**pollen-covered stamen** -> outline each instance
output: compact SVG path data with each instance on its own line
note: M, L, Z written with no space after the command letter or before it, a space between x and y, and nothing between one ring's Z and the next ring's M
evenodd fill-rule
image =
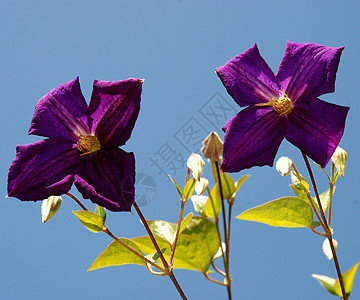
M290 113L293 107L291 99L284 93L285 92L279 91L284 95L265 103L259 103L254 105L257 106L272 106L276 113L280 114L281 115L286 115Z
M92 135L79 135L79 139L77 143L77 149L84 154L91 154L95 153L100 150L100 143L96 137Z
M272 105L274 109L278 114L282 115L286 115L291 112L293 106L291 100L284 92L280 91L280 92L284 95L274 100Z

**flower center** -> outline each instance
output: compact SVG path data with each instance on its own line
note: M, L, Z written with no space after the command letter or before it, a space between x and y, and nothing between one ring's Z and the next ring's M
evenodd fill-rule
M84 154L81 155L88 154L93 154L100 150L100 143L96 137L92 135L79 135L79 139L77 143L77 149Z
M283 95L277 98L265 103L259 103L254 105L257 106L272 106L276 113L277 113L282 116L284 115L288 115L291 111L293 107L292 101L291 100L284 92L280 91Z
M278 114L282 115L286 115L291 112L293 106L292 103L291 99L284 93L283 93L284 95L274 100L272 105L274 109Z

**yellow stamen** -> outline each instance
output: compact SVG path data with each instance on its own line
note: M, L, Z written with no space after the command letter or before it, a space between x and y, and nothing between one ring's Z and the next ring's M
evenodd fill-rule
M291 99L287 96L285 92L279 91L284 95L265 103L259 103L254 105L257 106L272 106L276 113L277 113L280 115L286 115L290 113L293 107Z
M81 155L89 154L93 154L100 150L100 143L96 137L92 135L79 135L79 139L77 143L77 149L82 153Z

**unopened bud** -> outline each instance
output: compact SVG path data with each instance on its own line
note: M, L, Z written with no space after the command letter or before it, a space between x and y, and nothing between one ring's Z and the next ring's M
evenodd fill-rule
M205 157L211 161L221 161L223 152L223 143L220 138L216 132L212 131L205 139L203 142L203 146L201 150Z
M61 205L62 201L62 200L61 196L50 196L50 197L44 200L43 201L41 209L42 219L42 223L44 223L51 219L56 213L59 209Z
M202 195L206 190L208 186L209 182L206 178L202 177L202 179L201 177L199 182L198 180L195 184L195 191L197 195Z
M333 255L330 244L328 239L325 239L323 243L323 251L326 257L330 260L334 259L333 258ZM339 243L334 239L332 239L332 241L334 246L335 252Z
M280 157L276 163L276 170L283 176L288 176L290 173L292 169L292 161L290 158L286 157Z
M195 153L192 153L187 161L187 166L192 173L194 178L199 181L201 177L205 163L201 156Z
M344 177L345 170L346 166L347 158L347 153L345 150L338 146L335 151L331 159L335 165L340 176Z

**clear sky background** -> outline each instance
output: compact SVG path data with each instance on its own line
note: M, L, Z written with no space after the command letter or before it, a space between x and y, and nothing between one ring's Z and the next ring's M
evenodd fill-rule
M198 142L212 130L219 131L223 124L240 109L227 93L213 70L257 42L262 55L275 73L282 58L287 40L295 42L313 42L330 46L345 46L337 75L336 92L319 98L330 102L351 107L348 117L344 136L340 145L348 151L349 158L345 179L338 179L332 223L339 244L338 253L342 270L347 270L360 260L360 208L358 187L359 169L359 71L360 67L359 2L354 0L302 1L275 0L233 1L50 1L2 1L0 13L0 82L1 96L0 127L2 139L0 164L1 196L0 299L177 299L177 292L168 278L155 277L139 266L111 267L86 273L92 262L111 241L105 234L93 234L85 229L70 211L79 209L71 199L63 196L63 204L58 214L46 224L41 223L41 202L25 203L13 198L5 199L8 168L15 156L15 145L34 142L42 138L27 135L34 109L39 98L55 87L79 75L84 96L89 101L93 80L120 80L132 77L144 78L141 110L131 138L123 149L135 152L137 172L149 176L156 184L156 195L141 207L147 219L177 220L180 203L176 192L164 174L169 172L180 182L184 182L185 168L175 157L186 159L191 152L199 150ZM307 229L285 229L234 219L231 237L231 270L234 299L327 299L332 297L311 277L312 272L336 277L334 265L326 259L321 250L323 239ZM257 167L232 176L235 180L244 174L252 174L237 196L233 211L236 215L249 208L282 196L291 195L289 178L280 176L272 167ZM175 269L175 274L189 299L226 299L226 289L207 281L199 272ZM135 213L109 213L106 225L122 238L146 235ZM299 151L285 141L280 147L277 158L284 155L291 157L302 173L306 175ZM222 102L226 107L225 114L216 117L208 112ZM352 299L360 299L360 275L356 275ZM161 161L160 154L164 147L173 151L171 161ZM182 134L189 124L197 135L190 137ZM321 188L326 189L326 179L317 171ZM147 194L143 186L137 185L137 197ZM186 207L186 213L194 210L190 201ZM205 175L210 177L210 168L208 164ZM84 201L91 208L95 207L88 201Z

